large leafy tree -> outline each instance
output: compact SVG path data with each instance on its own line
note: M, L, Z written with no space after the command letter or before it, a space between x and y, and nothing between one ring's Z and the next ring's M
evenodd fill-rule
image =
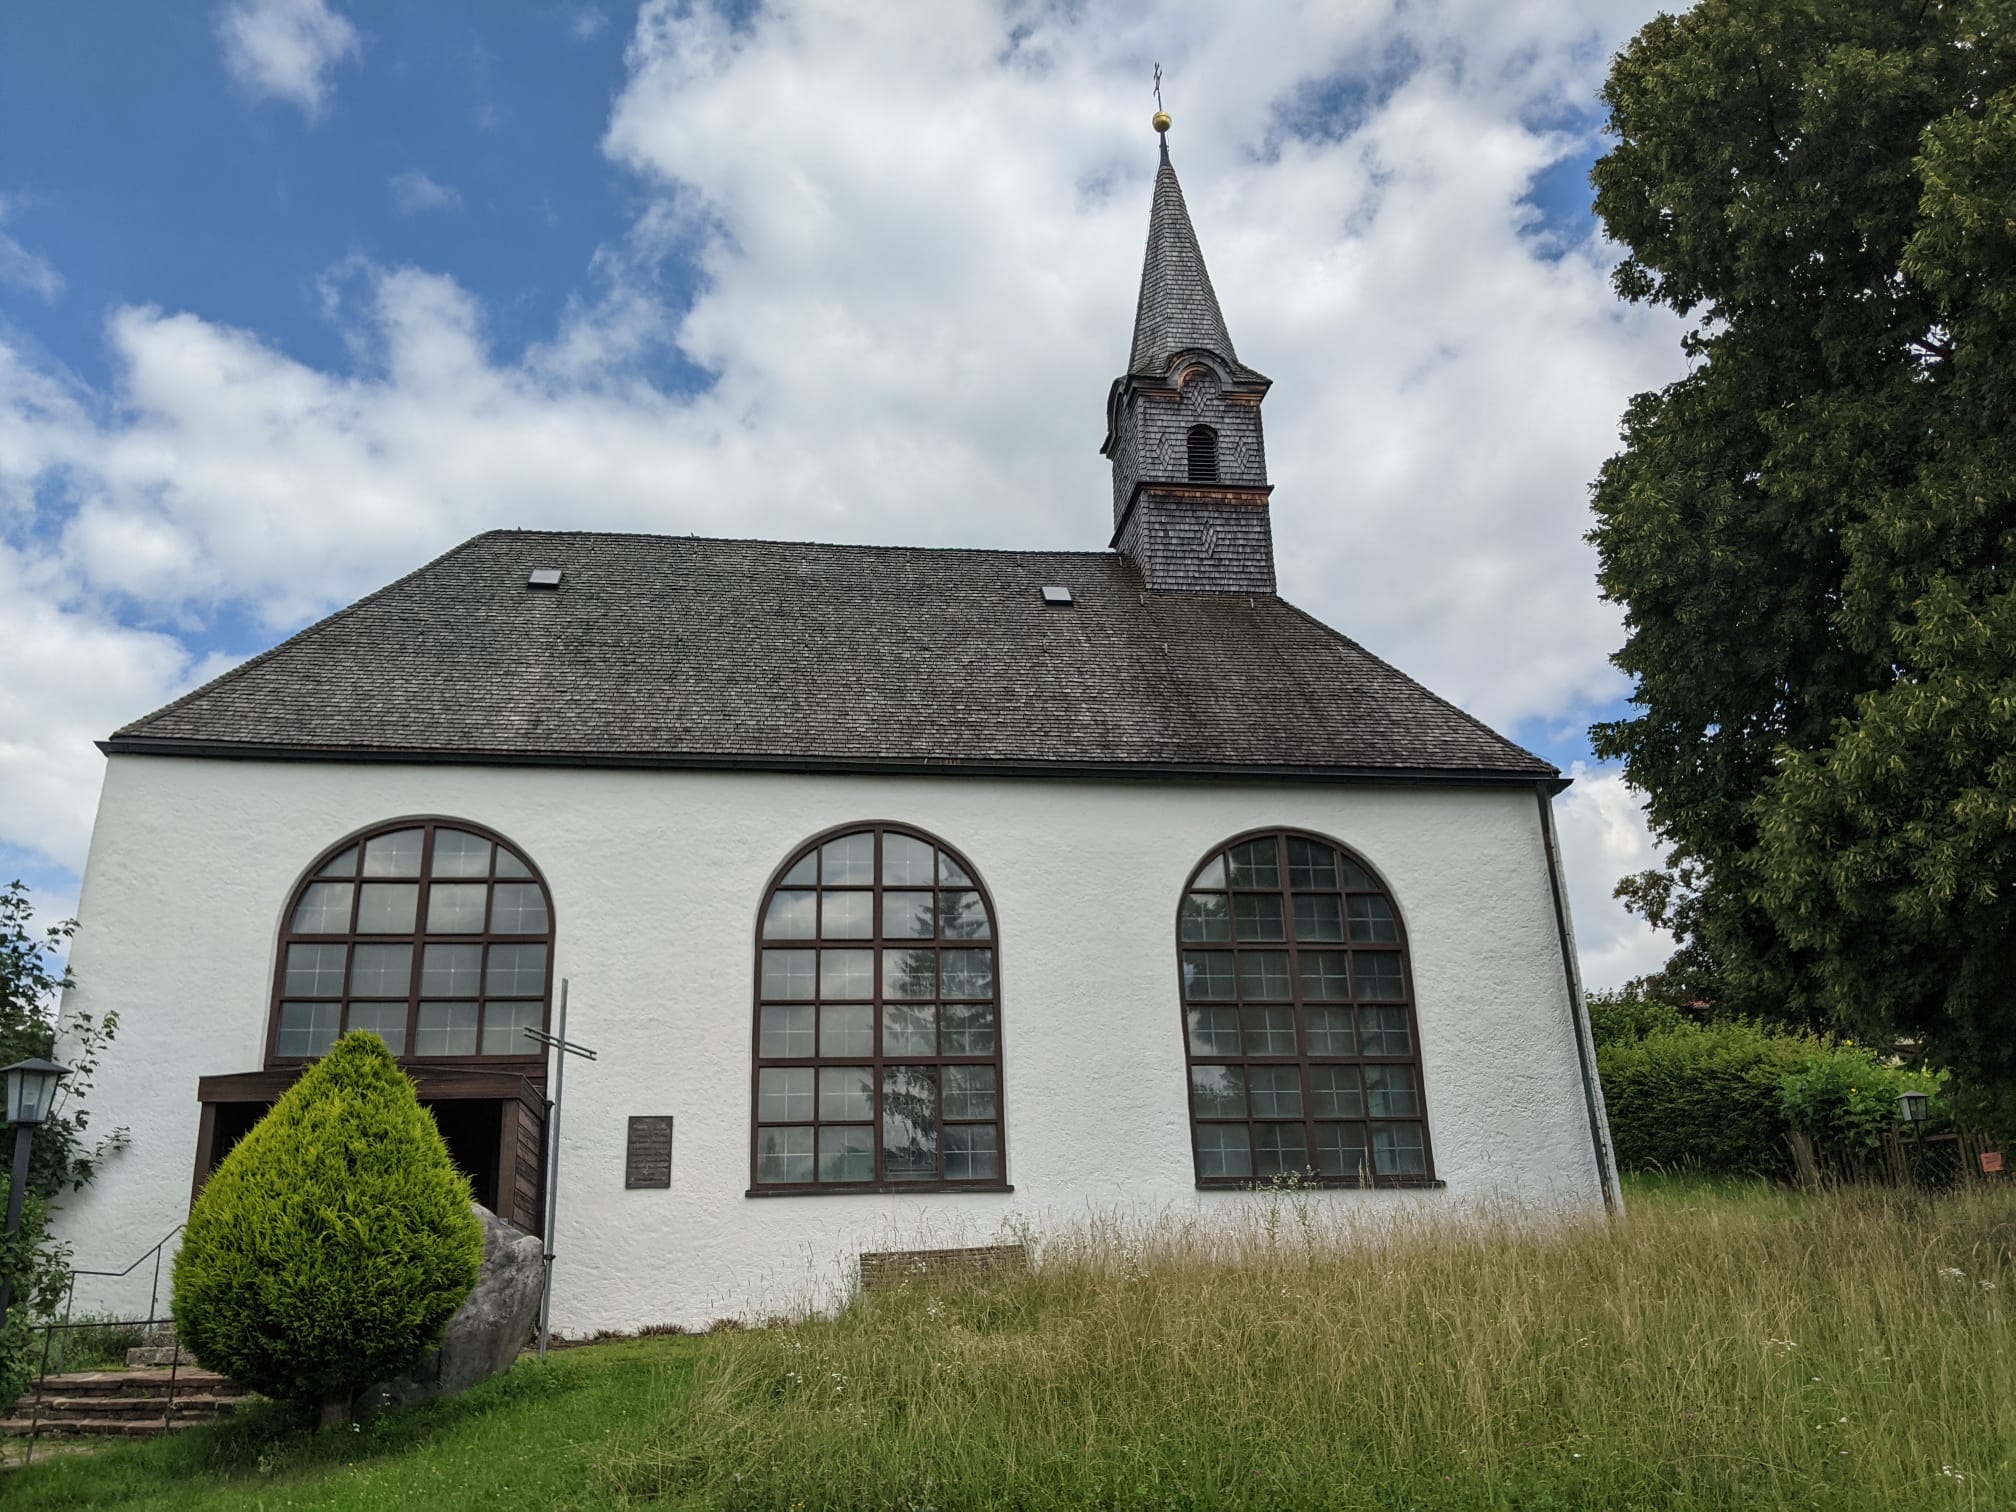
M2016 1086L2016 613L2009 570L2016 537L2016 7L1999 0L1707 0L1693 11L1652 21L1616 61L1604 92L1616 145L1595 167L1598 213L1627 254L1615 276L1620 294L1692 316L1687 377L1630 405L1623 451L1606 464L1594 489L1602 588L1626 609L1629 639L1615 660L1636 682L1633 714L1592 731L1599 755L1622 759L1668 849L1668 868L1626 882L1625 898L1682 939L1672 982L1740 1009L1920 1037L1986 1085Z

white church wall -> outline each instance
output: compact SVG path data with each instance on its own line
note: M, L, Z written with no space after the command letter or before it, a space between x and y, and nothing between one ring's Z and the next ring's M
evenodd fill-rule
M1371 1214L1500 1198L1600 1211L1601 1200L1537 808L1531 789L1096 782L230 761L128 756L111 759L83 886L71 1008L122 1017L91 1100L98 1130L129 1126L134 1142L59 1219L82 1267L122 1266L184 1218L198 1131L197 1077L261 1069L277 933L288 895L305 868L345 833L403 815L451 815L496 829L543 870L556 904L556 975L571 979L569 1035L600 1053L567 1073L554 1326L569 1333L776 1311L841 1282L860 1250L988 1240L1011 1221L1050 1231L1095 1217L1237 1219L1265 1197L1194 1186L1173 933L1180 889L1202 856L1236 833L1262 827L1302 828L1345 843L1383 874L1407 927L1419 1013L1427 1111L1440 1191L1321 1191L1317 1203ZM832 826L882 819L933 833L971 858L996 904L1009 1193L748 1196L754 927L766 880L803 840ZM626 1119L642 1113L676 1118L671 1189L624 1189ZM132 1307L131 1283L79 1293L79 1306Z

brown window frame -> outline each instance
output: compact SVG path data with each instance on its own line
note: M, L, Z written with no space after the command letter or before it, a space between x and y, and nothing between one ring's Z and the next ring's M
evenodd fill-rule
M1292 1177L1298 1185L1333 1187L1437 1187L1416 999L1404 920L1383 878L1352 849L1326 836L1290 827L1242 832L1216 845L1192 870L1179 897L1175 926L1178 1020L1185 1056L1185 1086L1196 1185L1201 1189L1251 1189ZM1255 1009L1291 1009L1295 1041L1293 1055L1256 1055L1248 1025L1241 953L1285 956L1289 996L1250 1000ZM1365 1068L1409 1068L1413 1078L1414 1113L1373 1115ZM1250 1165L1244 1174L1205 1173L1203 1130L1234 1125L1245 1128ZM1389 1173L1375 1169L1375 1128L1418 1126L1421 1170ZM1239 1067L1243 1112L1213 1114L1199 1112L1198 1067ZM1300 1126L1305 1164L1292 1171L1259 1172L1260 1130L1268 1125ZM1409 1054L1368 1056L1361 1013L1366 1007L1404 1013ZM1256 1113L1249 1071L1293 1071L1300 1115ZM1305 995L1304 953L1345 954L1350 990L1343 999ZM1318 1114L1314 1078L1328 1067L1355 1068L1361 1112ZM1335 853L1336 887L1294 887L1289 850L1291 841L1318 846ZM1319 1125L1362 1128L1357 1170L1318 1170ZM1230 955L1232 997L1192 997L1187 957L1197 953ZM1273 841L1276 882L1271 886L1233 886L1232 851L1268 839ZM1298 938L1295 899L1336 897L1341 938ZM1349 1013L1352 1053L1312 1052L1310 1010ZM1278 899L1282 936L1240 939L1237 899ZM1202 1049L1192 1021L1192 1010L1231 1010L1239 1053ZM1398 964L1399 998L1360 996L1358 956L1380 957ZM1189 934L1189 900L1201 893L1225 898L1223 939ZM1352 898L1380 899L1388 919L1367 919L1367 934L1390 920L1393 939L1353 938ZM1220 883L1199 885L1215 867L1224 868ZM1256 904L1261 923L1271 923L1263 904ZM1366 885L1354 884L1353 869Z
M866 821L832 827L797 845L771 875L759 898L754 927L749 1197L875 1193L1010 1192L1005 1102L1001 921L985 882L965 854L928 831L902 822ZM823 1054L823 1011L829 1004L815 953L811 997L767 999L767 1006L812 1008L812 1053L804 1056L765 1056L763 1041L765 949L869 949L873 950L873 992L868 998L836 996L830 1006L869 1007L872 1027L872 1054ZM948 1055L943 1038L944 977L929 1000L889 997L882 958L888 950L987 949L993 953L989 996L953 999L953 1003L986 1003L993 1011L993 1043L990 1055ZM923 886L885 881L885 838L896 834L934 848L931 884L934 930L942 932L944 892L977 893L988 920L987 938L933 936L928 939L883 935L884 892L924 891ZM937 1177L924 1179L889 1178L884 1165L884 1070L907 1064L937 1069ZM818 1179L820 1128L861 1126L860 1120L819 1119L822 1069L870 1067L872 1154L869 1179L825 1182ZM993 1119L955 1119L957 1125L994 1128L997 1159L993 1178L946 1178L945 1068L967 1066L993 1069L994 1091ZM760 1142L764 1128L812 1128L813 1181L761 1181ZM938 1026L935 1053L926 1055L888 1053L884 1043L885 1007L891 1003L935 1006ZM813 1076L814 1108L808 1119L762 1120L761 1089L764 1071L782 1069L809 1070ZM823 855L826 845L854 835L873 835L871 883L827 883ZM871 937L823 936L825 899L833 891L870 896ZM764 936L773 900L780 891L810 891L815 899L811 936L794 938ZM940 858L950 859L967 881L946 883ZM810 882L792 877L809 859L814 868Z
M367 996L350 991L352 953L359 944L409 944L413 951L407 980L405 1037L397 1058L401 1063L507 1071L543 1082L547 1053L528 1039L522 1053L482 1054L483 1015L491 997L486 991L490 949L496 945L544 945L545 961L539 997L541 1031L551 1030L557 916L550 887L523 847L485 825L440 815L410 815L361 828L324 849L291 888L280 922L269 1003L266 1067L297 1068L318 1059L319 1055L285 1055L279 1050L282 1002L333 1001L340 1005L339 1034L349 1030L351 1003ZM440 1000L421 991L426 944L478 944L483 950L474 1000L478 1005L476 1053L422 1056L415 1052L421 999ZM427 929L428 890L434 883L480 882L492 890L499 882L537 884L547 915L543 933L500 933L492 929L494 897L486 896L484 931L434 934ZM349 927L343 932L319 933L295 932L295 919L311 885L347 879L327 872L332 863L353 847L359 855L347 878L351 885ZM345 947L343 989L339 995L290 994L285 990L289 950L295 944ZM364 881L410 882L417 886L413 929L404 932L359 930ZM411 876L368 877L363 873L364 847L379 837L418 828L423 832L419 871ZM433 874L437 833L444 830L471 834L491 842L487 869L482 878ZM500 847L524 865L526 875L500 875L497 868ZM529 994L501 1000L530 1001ZM397 1002L390 994L374 1001Z

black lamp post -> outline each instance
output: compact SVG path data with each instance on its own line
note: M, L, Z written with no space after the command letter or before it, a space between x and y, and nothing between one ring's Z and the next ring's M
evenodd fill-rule
M10 1244L19 1233L25 1201L31 1145L35 1128L48 1119L59 1082L71 1073L71 1069L46 1059L27 1059L4 1068L6 1121L16 1130L4 1233ZM12 1296L12 1276L0 1276L0 1327L4 1327Z

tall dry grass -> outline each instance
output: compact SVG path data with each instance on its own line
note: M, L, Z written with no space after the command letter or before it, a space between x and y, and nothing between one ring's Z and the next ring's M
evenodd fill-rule
M1503 1211L1465 1220L1409 1217L1353 1230L1295 1195L1256 1196L1252 1221L1234 1233L1168 1223L1148 1231L1097 1225L1041 1243L1031 1275L865 1296L838 1316L714 1339L650 1449L615 1471L619 1494L777 1508L1826 1508L2009 1508L2016 1500L2016 1335L2009 1312L2016 1202L1997 1194L1935 1200L1850 1192L1827 1197L1648 1198L1616 1225Z

